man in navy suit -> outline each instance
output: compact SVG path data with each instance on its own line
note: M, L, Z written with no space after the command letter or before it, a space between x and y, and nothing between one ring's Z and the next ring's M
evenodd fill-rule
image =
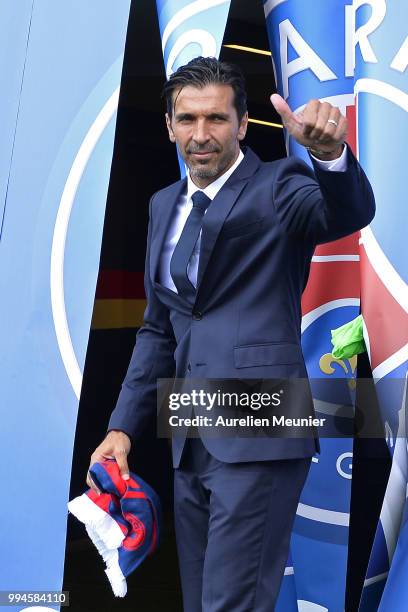
M151 199L145 273L146 311L118 401L110 419L107 436L91 456L91 464L108 456L115 456L124 478L128 477L127 455L132 442L143 436L147 424L156 417L156 381L161 378L206 379L290 379L307 377L300 341L301 296L307 281L311 258L317 244L335 240L367 225L374 217L375 203L369 182L345 141L347 122L338 109L316 99L309 102L301 114L295 115L277 93L270 98L290 135L310 150L314 171L296 157L265 164L248 148L239 148L246 132L248 119L244 81L239 68L210 58L197 58L176 71L165 85L167 108L166 119L170 140L176 143L188 169L188 176L153 195ZM185 612L273 612L288 553L291 530L300 494L318 444L314 437L210 437L199 427L199 437L186 437L186 428L173 437L175 523ZM291 416L314 415L310 396L290 405ZM88 474L87 484L95 488Z

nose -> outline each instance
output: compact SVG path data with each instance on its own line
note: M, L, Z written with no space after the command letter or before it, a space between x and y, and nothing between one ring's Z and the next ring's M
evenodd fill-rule
M193 139L196 143L201 145L204 144L210 140L210 136L207 123L204 119L200 119L196 122L193 137Z

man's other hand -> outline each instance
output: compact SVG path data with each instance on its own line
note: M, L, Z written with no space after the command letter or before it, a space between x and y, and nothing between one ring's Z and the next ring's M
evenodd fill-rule
M89 470L94 463L103 461L112 458L116 459L122 478L126 480L129 479L129 470L127 460L127 455L129 454L131 446L131 440L127 434L118 430L111 430L104 439L91 456ZM87 485L96 493L99 495L101 493L93 481L88 470L86 481Z
M284 126L292 137L300 144L311 149L312 154L327 160L339 158L343 150L343 144L346 139L348 123L346 118L341 113L339 109L326 102L321 102L316 99L310 100L303 110L297 114L293 113L286 101L278 94L273 94L270 98L274 107L281 117Z

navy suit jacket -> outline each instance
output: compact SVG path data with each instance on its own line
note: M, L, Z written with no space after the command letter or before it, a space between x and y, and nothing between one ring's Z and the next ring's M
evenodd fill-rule
M366 226L374 218L375 204L371 187L360 165L348 147L348 166L345 172L314 170L297 158L291 157L265 164L248 147L244 158L211 203L203 222L196 297L194 305L160 284L158 276L160 253L178 200L186 186L185 178L153 194L150 203L145 275L146 307L143 327L138 331L135 346L116 406L107 428L123 430L133 439L143 437L148 422L156 418L156 382L158 378L239 379L307 378L307 374L301 348L301 296L307 282L312 255L317 244L338 239ZM319 449L314 437L301 439L273 438L223 438L209 437L202 439L209 452L219 460L228 462L310 457ZM178 466L185 439L185 430L173 437L173 464ZM291 416L314 414L306 398L292 407Z

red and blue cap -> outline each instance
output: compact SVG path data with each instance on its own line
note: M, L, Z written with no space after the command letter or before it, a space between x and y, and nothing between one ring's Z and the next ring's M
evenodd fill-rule
M68 503L68 510L85 525L88 534L106 563L106 573L116 596L125 597L127 590L126 578L158 547L161 527L161 504L157 493L142 479L131 472L128 481L121 477L119 467L114 459L110 459L96 463L89 469L93 481L101 492L100 496L91 489Z

